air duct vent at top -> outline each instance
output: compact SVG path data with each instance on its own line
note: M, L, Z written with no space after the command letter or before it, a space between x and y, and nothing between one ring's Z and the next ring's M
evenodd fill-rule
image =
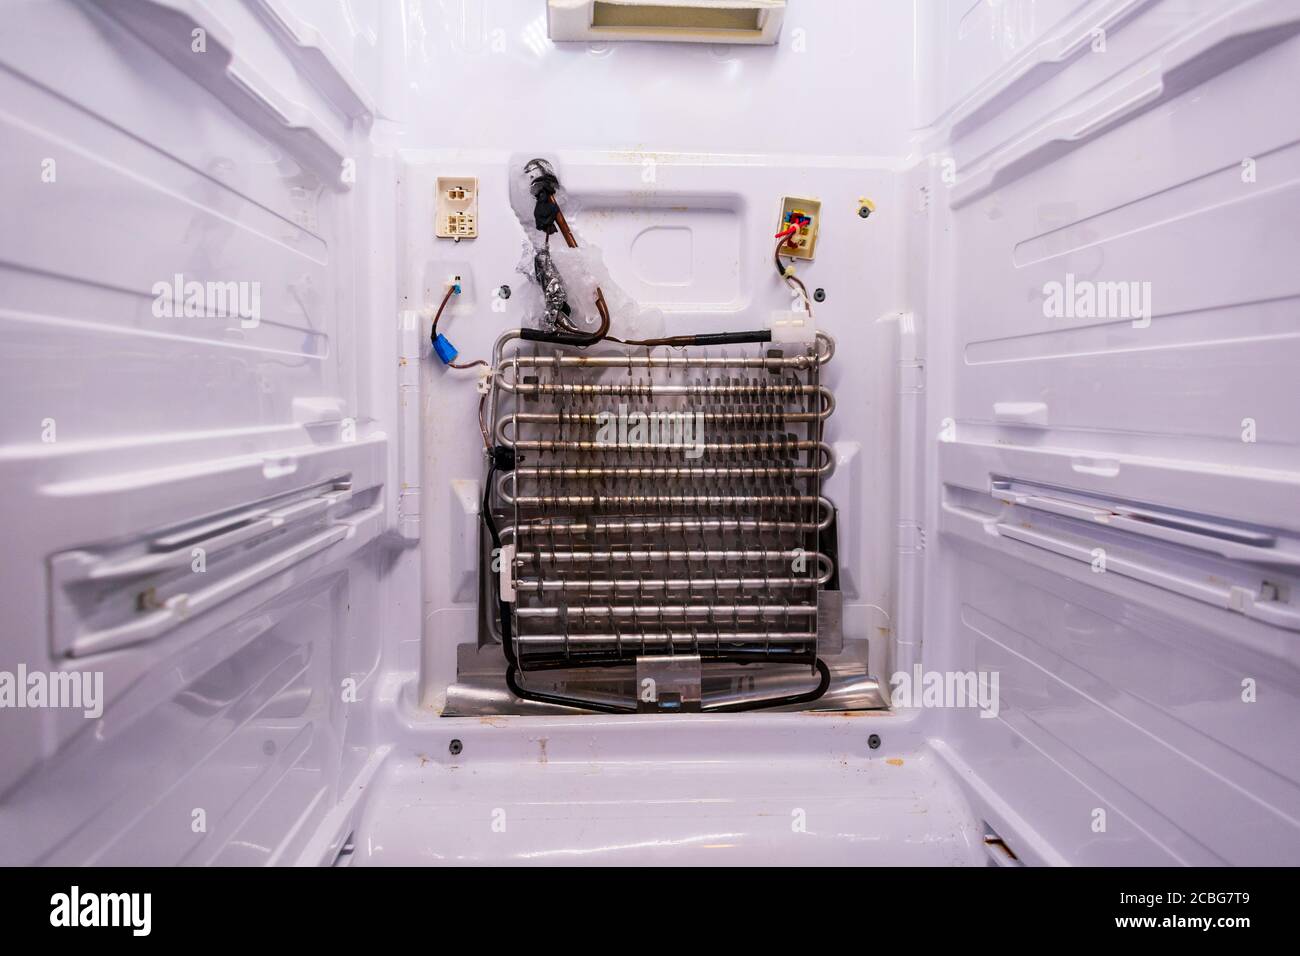
M550 39L557 41L626 40L765 44L775 44L779 36L786 0L651 0L645 3L626 0L548 0Z

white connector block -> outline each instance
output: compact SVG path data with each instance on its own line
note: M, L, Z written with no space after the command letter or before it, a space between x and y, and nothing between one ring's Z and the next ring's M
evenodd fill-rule
M810 344L816 341L816 326L814 318L805 312L778 311L773 313L769 324L772 334L772 344Z
M435 236L456 240L476 238L478 234L478 194L477 179L473 177L437 177L436 185Z

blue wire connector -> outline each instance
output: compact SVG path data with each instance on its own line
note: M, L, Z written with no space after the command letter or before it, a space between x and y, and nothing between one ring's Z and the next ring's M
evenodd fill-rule
M449 364L456 359L458 352L449 340L440 332L436 337L433 343L433 347L435 352L441 361L445 364Z

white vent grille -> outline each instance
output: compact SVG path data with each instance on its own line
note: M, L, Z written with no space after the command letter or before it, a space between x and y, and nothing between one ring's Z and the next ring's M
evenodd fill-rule
M775 44L779 36L786 0L624 0L548 0L549 34L553 41L630 40L723 43Z

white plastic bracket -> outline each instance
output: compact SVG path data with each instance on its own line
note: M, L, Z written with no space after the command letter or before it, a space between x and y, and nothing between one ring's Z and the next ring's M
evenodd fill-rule
M516 593L514 583L514 576L515 544L501 546L500 557L500 592L501 600L508 603L515 603Z
M816 339L816 326L814 318L806 312L778 311L772 313L769 324L772 334L771 342L776 343L812 344Z

